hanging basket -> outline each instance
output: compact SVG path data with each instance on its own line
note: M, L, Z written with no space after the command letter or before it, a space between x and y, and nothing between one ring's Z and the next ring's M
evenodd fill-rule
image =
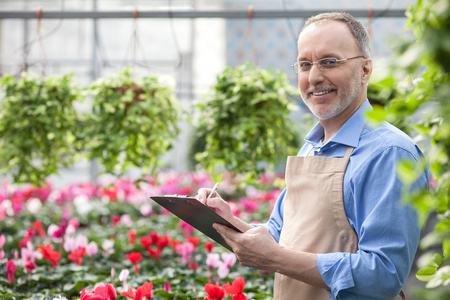
M0 103L0 169L5 175L12 176L15 183L32 183L36 185L45 184L46 177L57 172L59 168L70 166L73 162L76 153L75 146L78 115L73 105L75 101L81 100L80 91L72 82L72 74L57 76L52 76L45 79L30 73L23 73L19 79L11 75L5 75L0 79L0 83L4 96Z
M93 97L92 111L86 118L87 124L83 135L86 143L85 148L89 159L97 159L104 166L105 172L121 175L130 167L135 167L152 172L163 163L158 158L172 147L172 141L179 135L179 129L177 123L180 119L180 109L172 88L157 77L141 77L133 79L129 67L122 72L109 78L100 79L93 83L89 89Z
M203 99L197 106L200 114L198 134L206 137L205 150L195 156L197 161L211 174L220 174L224 169L234 174L245 174L248 182L256 180L259 175L271 169L278 163L285 160L287 155L296 155L300 144L300 139L297 127L289 117L290 112L298 107L291 98L297 90L288 83L286 76L272 69L262 69L249 63L233 69L227 68L217 77L217 81L210 94Z

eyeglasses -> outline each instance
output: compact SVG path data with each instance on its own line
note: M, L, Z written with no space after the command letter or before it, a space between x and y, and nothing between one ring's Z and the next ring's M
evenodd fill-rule
M319 69L324 70L333 69L337 67L342 63L349 60L359 58L364 58L364 56L360 55L361 56L357 56L349 58L341 59L339 60L335 58L327 58L321 59L316 62L304 61L299 61L291 66L294 70L296 73L305 72L309 71L315 63L316 64L318 65Z

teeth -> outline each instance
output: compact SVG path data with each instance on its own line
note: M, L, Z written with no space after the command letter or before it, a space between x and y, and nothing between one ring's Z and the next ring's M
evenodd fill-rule
M313 95L318 96L326 94L332 91L323 91L321 92L316 92L318 93L313 92Z

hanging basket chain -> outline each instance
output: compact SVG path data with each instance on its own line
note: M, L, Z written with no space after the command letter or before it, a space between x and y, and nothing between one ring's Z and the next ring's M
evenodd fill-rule
M248 27L242 44L235 65L238 65L243 55L247 40L248 40L249 36L251 40L252 49L254 60L255 65L259 67L259 64L256 46L253 34L252 26L253 14L253 6L249 4L248 11Z

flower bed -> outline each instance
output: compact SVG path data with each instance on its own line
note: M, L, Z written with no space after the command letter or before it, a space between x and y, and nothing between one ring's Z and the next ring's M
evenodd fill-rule
M195 195L198 188L212 186L213 182L208 175L201 173L164 174L136 182L120 179L102 179L98 185L88 184L73 185L60 189L55 189L50 185L40 188L23 185L18 187L3 183L0 193L0 299L114 299L203 299L209 297L216 299L268 299L272 297L273 275L267 272L250 270L239 265L234 254L209 239L150 200L147 196L166 194ZM232 203L236 213L246 220L265 221L284 181L280 178L267 176L260 180L270 189L265 191L251 187L239 192L227 179L221 183L220 193Z

